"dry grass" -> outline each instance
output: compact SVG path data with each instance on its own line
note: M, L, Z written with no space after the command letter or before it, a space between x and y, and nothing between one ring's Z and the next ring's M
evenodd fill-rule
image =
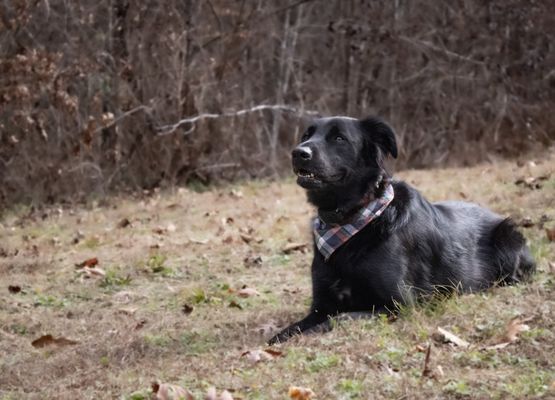
M397 175L416 186L431 199L462 198L484 204L519 221L528 216L535 226L523 229L541 269L532 283L515 287L493 289L485 293L447 299L401 312L401 317L392 323L386 320L343 322L332 333L298 338L278 347L284 356L254 365L240 354L246 350L261 348L272 332L306 313L311 289L308 270L311 254L299 252L284 255L281 250L289 242L309 242L309 219L312 211L293 182L252 182L199 193L188 189L94 202L85 207L49 210L43 214L22 209L3 216L0 240L0 355L0 399L45 399L148 398L150 383L155 380L183 385L199 396L210 386L230 390L236 399L284 399L290 385L311 387L321 399L378 398L530 398L554 395L555 363L555 276L547 261L555 261L555 250L538 224L544 214L547 218L546 227L555 227L555 155L520 167L510 162L471 168L402 172ZM507 321L516 316L532 317L530 331L522 333L519 341L499 350L480 350L502 334ZM432 334L439 325L472 343L468 350L433 340ZM95 256L106 273L104 278L84 278L74 265ZM76 340L77 345L34 348L30 343L44 334ZM549 175L538 190L513 184L518 177ZM242 299L235 291L245 285L258 290L260 295ZM428 377L422 377L427 343L432 343ZM21 286L20 293L9 293L8 285ZM117 224L126 217L132 225L118 228ZM194 309L184 313L184 304Z

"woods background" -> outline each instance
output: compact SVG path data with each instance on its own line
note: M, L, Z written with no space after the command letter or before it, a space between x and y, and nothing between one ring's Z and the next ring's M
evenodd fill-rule
M396 128L401 149L398 167L424 167L440 165L467 165L498 156L509 156L550 144L555 138L555 2L526 0L460 0L451 2L422 0L263 1L259 0L154 1L106 0L94 1L16 0L0 2L0 208L19 202L49 202L84 198L116 190L211 182L215 180L271 176L289 172L289 152L299 135L299 122L309 111L356 116L381 115ZM231 115L175 125L181 119L206 113ZM233 116L233 112L261 105L286 105L291 108L263 108Z

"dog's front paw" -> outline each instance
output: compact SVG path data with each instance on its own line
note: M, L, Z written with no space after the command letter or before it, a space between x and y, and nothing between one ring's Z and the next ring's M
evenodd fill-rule
M297 328L293 329L289 328L286 328L267 341L268 345L272 345L286 342L288 340L295 335L297 335L301 333L299 329Z

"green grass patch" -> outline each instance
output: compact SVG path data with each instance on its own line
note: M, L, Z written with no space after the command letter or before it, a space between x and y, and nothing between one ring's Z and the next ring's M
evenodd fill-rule
M107 270L105 276L100 282L100 287L108 289L112 289L127 286L131 283L132 279L129 275L122 275L121 270L117 267L112 267Z

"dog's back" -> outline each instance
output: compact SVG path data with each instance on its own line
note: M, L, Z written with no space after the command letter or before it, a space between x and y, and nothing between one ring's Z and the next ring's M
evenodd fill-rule
M465 263L464 269L465 273L461 278L461 282L467 282L462 288L464 292L488 287L494 284L510 284L520 282L529 276L535 269L535 264L526 245L525 239L517 229L511 219L502 217L473 203L458 201L445 201L433 203L433 207L442 214L439 224L444 235L452 241L447 245L448 250L458 246L465 246L457 255L464 258L457 263Z

